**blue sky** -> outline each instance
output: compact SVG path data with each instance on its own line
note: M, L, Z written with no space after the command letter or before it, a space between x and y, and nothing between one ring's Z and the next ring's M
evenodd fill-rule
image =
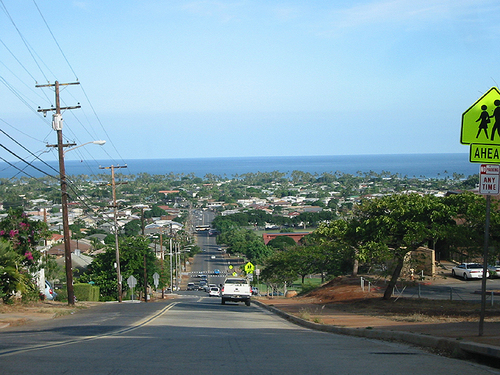
M0 8L0 128L17 142L2 134L2 145L19 155L30 158L28 150L36 154L48 150L44 145L57 142L48 114L46 119L35 112L37 107L47 108L54 103L53 90L35 88L35 83L80 81L81 85L68 87L61 91L62 105L70 106L80 102L83 108L63 113L66 141L79 144L98 139L106 139L106 146L89 145L67 153L69 159L113 159L214 157L431 153L469 153L468 147L460 144L461 114L483 94L500 81L498 69L500 38L500 2L494 0L250 1L203 1L149 0L137 1L1 0ZM13 161L15 156L0 148L0 157ZM52 151L41 155L44 160L56 159Z

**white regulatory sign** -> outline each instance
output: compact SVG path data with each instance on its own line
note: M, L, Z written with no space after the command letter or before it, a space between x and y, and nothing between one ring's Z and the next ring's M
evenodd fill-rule
M499 182L500 176L500 165L481 164L480 168L480 172L479 193L485 195L498 195L500 192L500 186Z
M131 275L127 280L128 285L130 288L134 288L137 284L137 279L133 276Z

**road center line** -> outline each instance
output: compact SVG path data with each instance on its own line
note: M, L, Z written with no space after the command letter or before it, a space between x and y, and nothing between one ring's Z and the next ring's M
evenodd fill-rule
M61 341L50 343L34 345L22 348L15 348L3 350L0 350L0 357L33 351L57 347L94 340L112 336L116 336L121 334L130 332L134 330L142 327L150 323L155 320L163 314L173 308L178 302L173 302L158 312L141 320L129 327L108 333L98 335L86 336L75 339Z

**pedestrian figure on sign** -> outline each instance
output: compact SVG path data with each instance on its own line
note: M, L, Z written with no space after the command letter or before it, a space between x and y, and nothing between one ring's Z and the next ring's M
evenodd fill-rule
M500 100L498 99L494 101L496 108L495 108L492 116L489 117L495 117L495 122L494 126L492 130L492 135L491 140L494 141L495 131L497 131L499 136L500 136Z
M478 138L482 130L484 130L487 139L489 139L487 129L488 129L488 125L490 122L490 117L487 111L486 112L487 108L486 104L481 106L482 111L479 118L475 121L477 122L480 121L479 129L476 138Z

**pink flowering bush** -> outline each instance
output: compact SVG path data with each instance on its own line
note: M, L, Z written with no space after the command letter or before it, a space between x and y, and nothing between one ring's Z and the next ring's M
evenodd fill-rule
M41 256L40 252L36 248L37 244L44 238L48 238L49 233L46 223L38 221L30 220L26 214L20 209L10 209L7 217L0 221L0 237L11 243L12 248L16 253L20 255L20 266L31 272L38 270L38 262Z

